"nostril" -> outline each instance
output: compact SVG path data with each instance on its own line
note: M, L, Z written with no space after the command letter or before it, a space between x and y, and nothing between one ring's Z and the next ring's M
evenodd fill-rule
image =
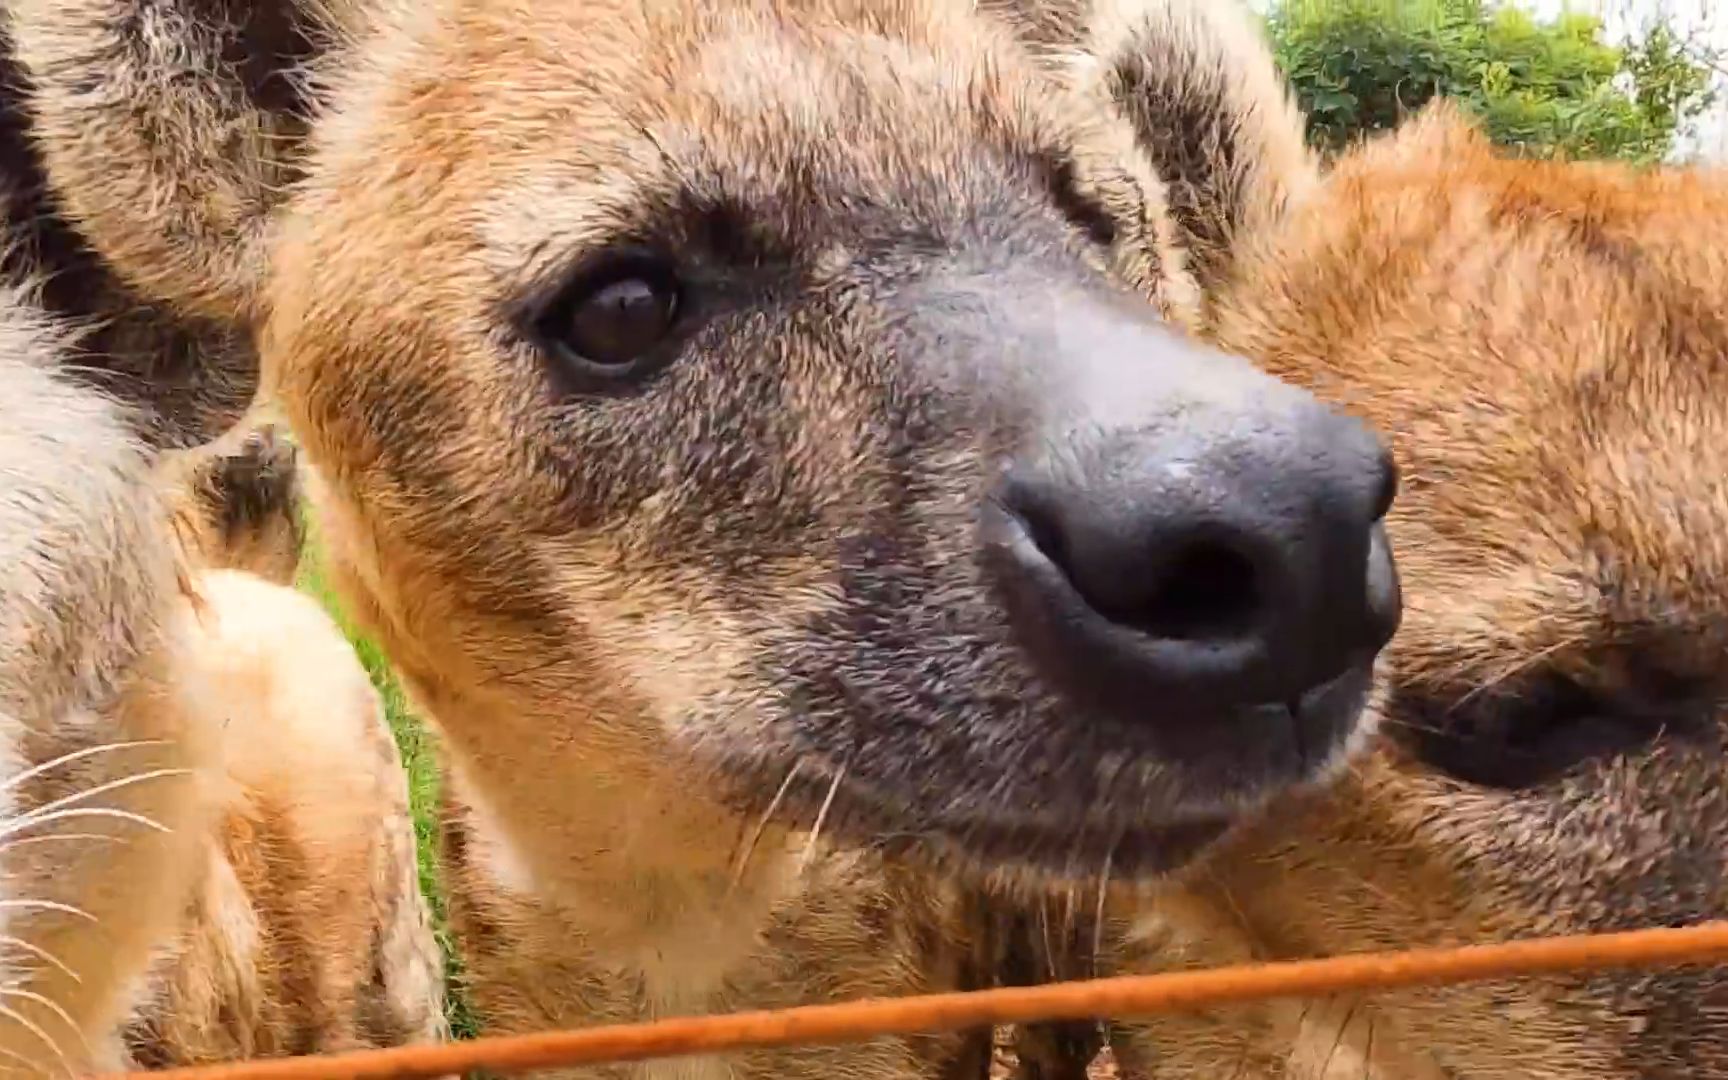
M1378 522L1386 516L1395 500L1400 486L1399 470L1389 451L1382 450L1380 462L1380 479L1373 506L1372 521Z
M1057 521L1051 516L1043 512L1034 500L1023 497L1009 499L1007 504L1012 514L1019 519L1032 543L1047 560L1071 579L1072 575L1069 546Z
M1087 597L1096 610L1117 622L1162 639L1194 642L1236 640L1249 634L1259 620L1264 601L1261 584L1252 561L1233 547L1215 542L1195 542L1179 548L1164 559L1148 562L1151 573L1106 596ZM1140 577L1130 568L1123 568L1130 575Z
M1112 622L1162 640L1197 642L1234 641L1252 635L1266 612L1265 584L1252 556L1228 536L1200 535L1185 529L1186 536L1173 536L1134 518L1111 529L1099 521L1075 522L1024 488L1004 500L1039 553L1055 567L1089 608Z

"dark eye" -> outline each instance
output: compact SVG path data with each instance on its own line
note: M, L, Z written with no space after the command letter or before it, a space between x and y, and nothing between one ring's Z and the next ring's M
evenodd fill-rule
M660 346L670 337L678 322L682 299L676 274L666 260L645 253L613 257L578 274L535 321L537 335L578 373L612 379L645 375L651 361L664 356Z
M1505 789L1527 789L1555 780L1586 762L1639 751L1665 732L1680 734L1686 725L1686 711L1633 697L1603 694L1555 671L1538 670L1520 678L1486 688L1471 688L1436 696L1411 687L1395 686L1389 704L1389 733L1431 767L1472 785Z

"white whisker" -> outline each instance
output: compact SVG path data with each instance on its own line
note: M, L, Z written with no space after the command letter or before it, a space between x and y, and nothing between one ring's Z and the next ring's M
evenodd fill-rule
M790 787L799 773L802 762L796 761L747 840L735 866L731 884L735 887L741 880L750 859L768 825L782 803Z
M16 1051L0 1048L0 1058L6 1058L20 1063L25 1069L28 1076L38 1076L47 1071L36 1060ZM12 1068L7 1068L6 1073L16 1071Z
M1106 852L1102 868L1094 916L1093 935L1090 966L1093 978L1097 978L1099 959L1102 948L1107 892L1112 868L1114 843Z
M32 910L57 912L82 918L92 923L98 922L96 917L81 909L54 901L13 899L0 899L0 910Z
M57 1042L53 1039L37 1024L13 1009L0 1004L0 1019L10 1019L29 1032L46 1045L59 1061L68 1077L74 1073L70 1062Z
M94 797L159 778L191 775L193 770L182 768L152 770L115 780L50 802L21 815L18 820L23 821L73 805Z
M98 841L110 843L119 843L119 838L112 835L88 833L55 833L41 836L27 836L0 842L0 852L31 844L66 841ZM0 826L0 835L3 835L4 826Z
M821 831L844 776L846 769L843 764L836 772L834 779L819 811L801 858L799 868L801 873L807 868L813 856Z
M57 957L46 949L20 938L9 935L0 934L0 944L12 947L46 961L77 983L82 981L72 969Z
M15 820L0 828L0 840L11 844L13 836L35 826L61 820L96 817L124 820L165 834L172 830L149 818L129 811L106 808L73 808L40 816L35 814Z
M1045 955L1045 960L1050 981L1058 981L1058 974L1054 949L1050 931L1049 904L1052 900L1047 896L1040 898L1038 909L1039 924Z
M64 1008L44 995L10 986L0 986L0 996L31 1001L50 1011L61 1020L77 1039L87 1056L94 1057L94 1052L78 1025Z
M0 784L0 792L11 790L46 772L63 765L95 755L142 747L168 745L164 740L143 740L108 744L80 749L49 760L16 775Z

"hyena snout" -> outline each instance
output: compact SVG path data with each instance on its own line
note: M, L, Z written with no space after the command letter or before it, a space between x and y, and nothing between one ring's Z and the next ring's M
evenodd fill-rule
M1401 607L1397 577L1381 523L1396 492L1396 473L1384 445L1365 425L1230 356L1216 353L1107 307L1065 318L1057 347L1067 392L1007 463L986 512L986 547L1015 630L1031 659L1068 697L1109 715L1187 721L1269 707L1337 725L1353 722L1357 693L1333 692L1346 676L1356 684L1397 628Z

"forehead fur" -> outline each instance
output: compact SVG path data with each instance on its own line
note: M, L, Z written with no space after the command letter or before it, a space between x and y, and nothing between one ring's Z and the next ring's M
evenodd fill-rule
M1712 173L1525 162L1505 159L1451 109L1442 107L1343 163L1274 251L1262 252L1253 272L1265 291L1226 322L1225 339L1363 412L1392 438L1406 481L1394 514L1410 597L1403 648L1423 649L1428 630L1528 650L1599 641L1649 626L1703 630L1728 563L1728 489L1718 461L1728 422L1728 185Z
M874 229L918 228L923 249L946 247L945 227L988 233L1015 183L1038 188L1062 172L1106 208L1118 225L1117 271L1175 319L1186 320L1195 298L1171 234L1162 186L1135 150L1132 128L1049 79L1001 25L952 0L757 0L741 3L695 0L663 5L569 2L538 6L531 17L505 3L447 0L381 16L362 46L347 51L312 148L312 169L280 239L268 352L278 375L295 367L297 354L352 352L352 362L317 364L316 397L404 401L435 409L440 398L482 407L500 391L493 347L505 306L552 284L586 253L653 232L689 235L704 210L733 210L745 247L817 270ZM381 355L379 342L413 340L416 360L361 386ZM363 459L369 433L352 430L345 440ZM330 424L353 426L333 407Z
M818 200L806 216L829 216L837 207L819 205L826 185L862 199L904 197L909 175L959 183L964 175L941 175L984 145L1035 151L1070 150L1078 122L1048 102L1056 87L1038 82L1003 29L946 0L859 4L836 0L797 2L545 5L529 17L507 5L451 1L386 24L343 79L321 133L316 179L302 201L307 217L380 220L386 212L407 228L392 243L418 250L473 230L509 231L511 214L529 217L536 232L569 231L578 240L606 235L645 199L685 190L702 197L757 203L793 193ZM341 236L339 223L314 230L312 238ZM1130 161L1127 141L1107 149ZM784 198L781 211L792 213L802 204Z

